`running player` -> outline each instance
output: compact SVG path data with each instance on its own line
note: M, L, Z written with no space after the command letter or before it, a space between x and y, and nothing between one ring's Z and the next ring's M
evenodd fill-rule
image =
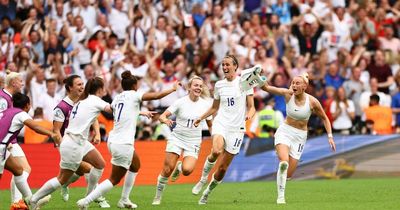
M14 176L14 183L24 198L29 200L32 195L31 191L27 182L28 174L24 169L20 162L17 158L10 154L10 151L14 145L12 143L17 137L22 128L26 125L27 126L38 133L57 139L59 137L54 133L47 130L35 122L28 114L30 107L30 101L29 97L21 93L15 93L12 98L13 100L13 106L5 110L0 117L0 140L1 138L0 147L0 179L3 172L4 168L10 171ZM50 196L47 196L34 205L38 207L50 200ZM28 209L27 206L22 203L12 204L12 209L17 206L22 209L24 208Z
M157 183L156 194L152 204L158 206L161 202L162 194L170 176L171 176L171 181L176 181L181 173L185 176L190 175L194 169L198 156L200 148L202 135L202 128L193 125L195 119L199 119L200 115L192 110L201 110L208 109L210 105L204 98L209 96L209 94L202 78L194 75L188 82L188 88L189 94L173 103L159 118L160 122L172 127L174 123L169 117L173 114L176 116L176 125L170 137L168 137L168 142L166 148L166 154L163 168L158 178ZM206 121L210 131L211 132L212 123L210 118L206 120ZM178 160L183 151L183 162Z
M319 101L314 97L306 93L305 92L309 83L308 74L306 73L302 75L294 77L292 81L289 89L285 88L279 88L265 84L262 88L263 90L276 95L280 95L285 96L287 116L284 123L279 126L274 136L275 138L275 146L279 161L279 165L277 173L277 189L278 193L277 204L285 204L285 188L287 179L292 177L295 171L305 145L307 137L307 126L309 117L313 113L315 114L323 120L325 128L328 134L328 142L332 150L336 152L336 148L332 133L330 122Z
M91 164L93 167L90 171L88 181L88 195L95 187L102 174L105 164L103 157L100 154L89 141L89 133L91 125L95 122L98 116L101 111L112 112L110 104L99 98L105 95L104 82L101 78L96 77L87 81L83 94L78 103L74 105L69 120L69 124L66 130L60 145L60 153L61 157L60 166L60 171L58 176L51 179L44 184L32 197L31 202L35 203L44 196L48 195L67 182L78 168L83 160ZM100 135L95 135L95 138L92 140L94 144L100 143Z
M57 133L59 136L63 137L66 128L68 127L70 114L75 103L77 103L84 90L83 80L77 75L72 75L64 80L65 88L68 95L54 108L53 127L53 132ZM61 186L61 194L64 201L69 201L69 191L68 186L76 181L85 174L88 175L92 167L88 162L82 161L78 169L65 184ZM96 200L101 208L109 208L110 206L104 197L100 197ZM57 148L61 142L57 141L59 142L54 142ZM97 129L96 131L98 134L99 132Z
M209 116L217 113L213 122L212 133L213 144L211 153L207 158L203 167L201 179L192 189L192 193L196 195L200 192L203 186L207 181L209 173L216 162L217 158L221 159L221 163L216 171L213 175L211 181L203 193L198 203L203 204L207 203L209 195L216 186L221 182L233 158L239 152L245 132L245 120L252 119L255 113L253 94L253 88L246 91L241 91L240 79L237 75L238 63L237 59L232 54L224 57L222 64L222 69L224 73L225 79L219 81L215 84L214 93L214 100L211 108L198 119L194 122L194 126L198 126L200 122Z
M114 119L114 127L109 136L108 141L108 148L112 156L111 162L112 164L112 170L110 178L107 179L98 185L95 190L84 198L78 201L77 204L81 209L86 209L91 202L100 196L108 192L116 185L120 182L123 177L127 174L122 191L121 199L119 201L117 205L120 208L125 208L134 209L138 206L130 201L129 196L140 166L140 161L138 156L134 151L134 139L136 131L136 125L139 114L151 117L153 112L140 112L140 105L142 101L156 100L164 97L172 93L178 89L180 82L176 82L173 88L161 92L145 93L136 92L138 84L136 78L128 71L126 71L121 74L121 85L124 91L116 96L112 103Z
M21 77L20 73L15 72L7 71L5 81L5 88L0 90L0 114L7 109L13 107L12 96L13 94L18 93L22 91L23 83L22 77ZM22 166L24 171L29 175L31 171L31 168L23 151L18 143L16 138L11 141L12 146L10 152L13 157L18 161L19 161ZM20 191L16 187L14 180L14 176L13 176L10 183L10 188L12 205L23 202L22 199L22 195Z

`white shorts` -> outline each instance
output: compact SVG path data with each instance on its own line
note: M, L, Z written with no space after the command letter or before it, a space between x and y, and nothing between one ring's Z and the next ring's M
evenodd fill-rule
M286 124L287 123L283 123L283 124L279 126L276 132L274 137L275 139L275 146L279 144L283 144L288 146L289 148L289 155L293 158L299 160L302 154L307 138L307 131L301 130Z
M239 153L243 140L244 134L244 130L235 130L237 131L226 129L218 123L213 123L212 130L212 135L221 135L224 139L225 144L224 145L224 149L229 153L235 155Z
M112 165L114 165L122 167L128 170L132 162L132 158L134 153L134 149L133 145L129 144L114 144L110 142L107 143L108 149L112 157L111 160Z
M25 154L22 149L18 143L13 143L10 152L13 157L25 157Z
M190 157L198 158L199 151L200 149L201 139L197 141L189 142L181 140L177 137L173 135L171 135L168 140L167 143L166 150L164 151L174 153L180 156L182 153L183 151L183 157L192 156Z
M5 164L7 160L10 155L10 153L7 149L5 144L0 144L0 174L3 174L4 170Z
M86 141L81 141L84 143L80 145L77 141L72 139L70 135L66 134L64 136L59 149L61 158L60 163L60 168L75 171L78 169L83 158L87 153L94 149L94 147L90 142Z

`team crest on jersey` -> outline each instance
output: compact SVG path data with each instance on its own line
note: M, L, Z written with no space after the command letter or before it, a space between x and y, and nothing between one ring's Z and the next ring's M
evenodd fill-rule
M63 114L61 110L59 109L57 109L55 115L55 117L59 118L63 118Z

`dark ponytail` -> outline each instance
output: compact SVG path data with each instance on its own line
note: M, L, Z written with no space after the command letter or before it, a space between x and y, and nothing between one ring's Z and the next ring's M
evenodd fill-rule
M104 82L102 78L98 77L94 77L94 78L88 80L85 86L84 92L81 96L80 100L83 100L87 98L90 94L94 94L100 89L104 88Z
M124 91L125 90L132 90L135 85L137 85L137 81L136 77L132 75L130 71L124 71L121 75L122 80L121 81L121 85Z

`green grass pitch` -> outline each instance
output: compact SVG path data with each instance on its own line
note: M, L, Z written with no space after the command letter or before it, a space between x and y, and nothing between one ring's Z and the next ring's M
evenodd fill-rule
M358 209L363 210L375 209L379 210L400 209L400 179L389 178L387 179L359 179L337 180L289 181L287 185L286 200L287 204L279 206L275 204L276 196L276 186L274 182L223 183L216 188L209 198L208 204L204 206L200 206L196 203L201 196L195 196L191 194L191 189L193 185L168 185L164 193L163 199L160 206L152 206L151 204L155 191L155 186L142 186L134 187L131 200L138 204L138 209L149 209L162 210L166 209L177 210L195 210L199 209L230 210L287 209L300 210L298 209L314 210L333 210ZM70 191L70 201L66 202L62 202L59 190L53 193L51 202L41 209L50 210L77 209L75 202L84 195L85 188L72 188ZM114 209L118 209L116 205L122 189L119 187L114 189L105 196ZM0 192L0 209L3 210L9 209L9 190L4 190ZM90 209L100 209L95 203L91 203Z

